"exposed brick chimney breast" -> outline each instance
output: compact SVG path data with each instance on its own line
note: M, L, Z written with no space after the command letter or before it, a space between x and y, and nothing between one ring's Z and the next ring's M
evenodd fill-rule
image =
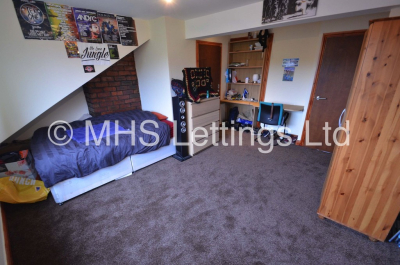
M134 53L132 52L84 85L83 88L88 106L90 115L96 116L136 109L141 109L141 102L140 97L134 57Z

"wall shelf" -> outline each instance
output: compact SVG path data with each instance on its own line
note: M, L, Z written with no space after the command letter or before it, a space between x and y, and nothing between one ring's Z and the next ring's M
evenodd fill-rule
M262 69L262 66L245 66L243 67L228 67L231 69Z
M227 103L243 105L248 105L256 107L259 107L260 103L258 102L247 101L239 100L233 100L221 99L220 102L223 103ZM304 106L287 104L283 104L283 107L285 111L292 112L300 112L304 111Z
M252 42L257 41L258 43L259 39L257 38L251 38L253 39L248 39L233 41L230 42L230 44L239 43L248 42Z
M246 51L242 51L228 52L231 54L247 53L261 53L264 51L260 50L250 50Z
M273 40L273 34L271 34L267 41L267 49L263 50L250 50L251 46L259 42L259 38L247 38L231 39L229 46L228 59L228 65L229 65L235 62L246 62L246 65L241 67L229 67L229 69L236 72L238 80L244 81L248 77L250 82L256 73L261 79L261 83L227 83L225 88L222 89L220 103L224 105L221 109L223 112L221 120L226 120L228 114L232 105L238 106L239 113L246 113L252 116L255 115L255 108L259 106L259 101L264 99L268 75L269 65ZM234 89L236 93L241 94L243 93L245 88L247 88L249 98L256 100L257 101L229 100L224 98L224 96L229 89ZM257 126L257 123L253 117L252 120L256 122L252 125Z
M287 104L283 104L284 108L285 111L292 112L303 112L304 110L304 106L296 105Z
M229 83L227 84L236 85L242 85L255 86L259 86L262 84L256 83L257 84L251 83Z
M221 99L220 102L223 103L227 103L243 105L248 105L252 106L257 107L259 106L259 102L246 101L238 100L233 100Z

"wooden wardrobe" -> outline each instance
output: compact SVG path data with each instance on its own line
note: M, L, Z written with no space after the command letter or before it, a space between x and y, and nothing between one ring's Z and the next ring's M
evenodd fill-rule
M335 148L324 189L318 214L322 218L327 218L367 235L372 239L385 241L400 211L400 56L400 17L372 21L365 37L344 118L350 122L349 132L350 145ZM339 142L344 142L347 133L341 133Z

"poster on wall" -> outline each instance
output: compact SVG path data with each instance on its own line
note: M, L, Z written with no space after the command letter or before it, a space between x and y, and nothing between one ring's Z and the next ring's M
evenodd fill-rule
M110 55L109 51L108 46L107 44L103 44L83 43L79 42L78 47L80 55L81 60L83 65L106 65L110 64Z
M282 21L314 16L315 16L317 12L318 0L264 0L263 6L262 23L264 24L284 20Z
M299 58L291 58L287 59L283 59L283 63L282 66L285 67L295 67L299 66Z
M103 13L98 12L98 16L99 24L100 25L102 38L104 43L120 44L120 36L119 32L118 25L115 15L111 14Z
M80 56L77 43L76 41L64 41L64 43L66 50L68 58L80 58Z
M83 68L85 73L95 73L95 69L94 65L84 65Z
M108 44L108 46L110 54L110 58L113 59L121 59L119 58L118 45L112 44Z
M53 33L55 40L64 41L64 40L69 41L79 41L79 34L71 7L64 5L50 3L46 3L46 8L50 23Z
M14 5L23 35L25 39L50 40L54 40L54 39L50 24L47 14L44 2L40 1L17 0L13 0Z
M131 17L117 16L118 26L122 45L127 46L138 46L137 35L136 27L135 26L135 22Z
M101 35L100 30L99 23L98 25L97 11L93 10L77 8L73 8L73 11L81 42L94 43L102 43Z
M293 81L294 77L295 67L285 67L284 70L283 81Z

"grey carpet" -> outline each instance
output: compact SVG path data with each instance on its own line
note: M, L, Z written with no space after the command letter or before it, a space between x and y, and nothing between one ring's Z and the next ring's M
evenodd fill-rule
M248 144L249 135L246 135L246 146L212 147L182 164L172 157L137 172L131 177L110 183L64 204L60 208L50 196L47 201L31 205L5 205L14 264L272 264L399 264L400 250L395 244L370 242L367 237L330 221L321 221L316 214L324 181L331 155L306 148L293 146L285 148L276 147L271 154L262 154Z

